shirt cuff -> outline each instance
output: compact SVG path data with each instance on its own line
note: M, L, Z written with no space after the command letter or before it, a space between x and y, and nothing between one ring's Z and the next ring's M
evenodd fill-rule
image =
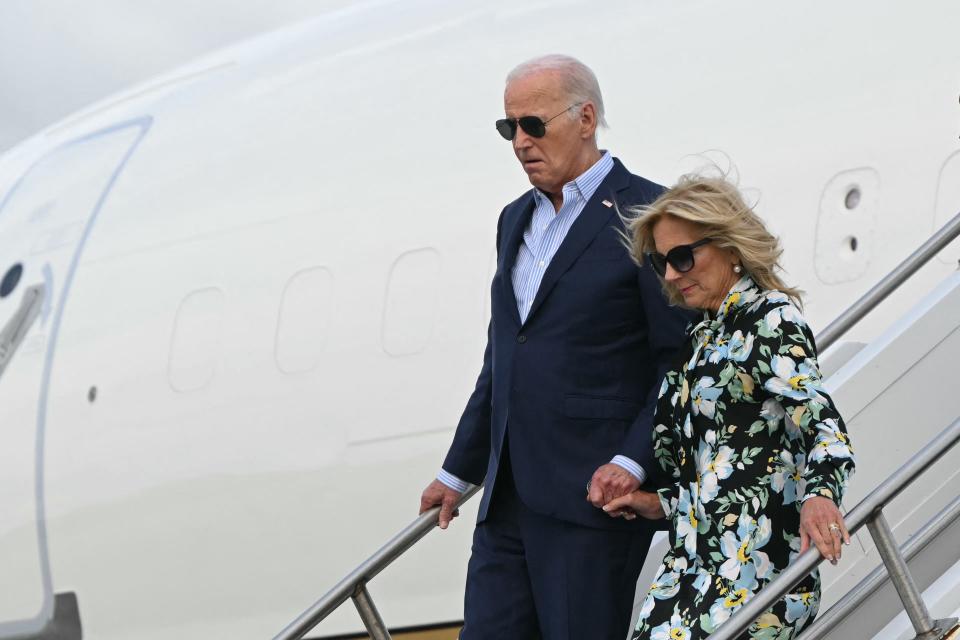
M437 479L446 486L451 489L460 493L466 492L469 486L468 483L441 468L437 475Z
M621 455L617 455L611 460L611 464L615 464L623 468L632 474L642 484L646 481L647 475L643 468L632 459L626 456Z

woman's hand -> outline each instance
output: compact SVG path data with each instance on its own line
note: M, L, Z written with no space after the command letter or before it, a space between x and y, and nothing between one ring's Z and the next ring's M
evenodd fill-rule
M850 545L850 536L845 525L844 518L832 500L824 497L815 496L806 500L801 509L800 517L801 553L807 550L812 542L818 549L823 557L835 565L841 556L842 550L841 542Z
M637 515L652 520L657 520L665 517L659 497L656 493L639 489L612 500L601 508L612 517L622 517L627 520L635 519Z

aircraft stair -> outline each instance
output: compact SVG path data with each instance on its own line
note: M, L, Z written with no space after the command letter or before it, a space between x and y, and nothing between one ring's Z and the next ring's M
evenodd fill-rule
M960 638L960 447L960 390L955 372L960 351L960 270L950 275L869 344L837 343L840 337L960 234L960 213L817 337L827 388L845 417L858 459L857 471L844 505L857 504L845 514L848 528L854 538L838 566L822 565L823 600L819 617L799 636L799 640L830 638L889 640ZM273 640L295 640L304 636L348 599L352 599L372 639L387 640L391 637L365 585L436 526L438 507L421 515L277 635ZM812 547L710 636L712 640L734 640L774 602L824 560ZM654 543L638 583L641 598L668 546L663 536ZM461 505L480 489L475 486L461 497Z

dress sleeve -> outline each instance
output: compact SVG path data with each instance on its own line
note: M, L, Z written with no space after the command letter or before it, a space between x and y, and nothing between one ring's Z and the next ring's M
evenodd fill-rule
M674 395L680 393L677 384L678 373L670 372L662 379L653 422L653 454L658 467L659 486L656 490L666 518L670 519L679 499L679 483L680 476L678 456L679 452L675 429L671 423L673 409Z
M844 423L831 398L823 388L813 335L797 307L790 302L763 305L761 315L755 323L755 343L753 347L752 376L757 386L757 395L766 396L762 411L766 416L779 418L783 415L788 437L792 439L802 438L806 455L803 477L805 488L798 491L802 503L814 496L828 497L839 506L855 465L854 455Z

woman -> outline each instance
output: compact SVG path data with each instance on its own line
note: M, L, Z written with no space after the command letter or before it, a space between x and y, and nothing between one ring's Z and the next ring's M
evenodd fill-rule
M689 342L662 383L654 426L654 456L673 484L654 493L640 490L611 502L603 508L614 516L672 519L671 547L643 604L634 639L695 640L706 637L813 543L834 564L850 539L838 506L855 463L843 421L822 387L812 334L799 311L800 292L785 285L776 273L781 248L733 186L724 180L687 176L629 223L631 251L636 261L645 258L661 277L668 295L682 305L704 311L703 320L689 329ZM819 576L815 571L753 624L745 637L768 640L794 638L815 615L819 604Z

